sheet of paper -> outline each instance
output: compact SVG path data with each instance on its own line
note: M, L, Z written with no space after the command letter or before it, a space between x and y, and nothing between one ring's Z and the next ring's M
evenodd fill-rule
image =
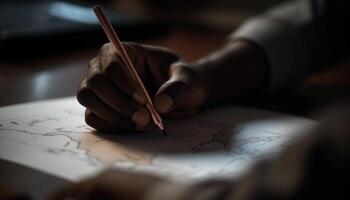
M165 123L168 135L163 137L160 133L152 133L121 135L120 133L110 134L99 133L84 123L84 108L78 104L74 97L24 104L0 108L0 158L22 164L61 177L74 181L94 174L108 167L112 167L130 171L149 173L181 181L200 180L204 178L232 176L238 175L243 171L254 161L264 156L272 156L281 151L298 132L314 128L318 124L311 120L270 112L240 107L228 106L205 111L190 119L167 121Z

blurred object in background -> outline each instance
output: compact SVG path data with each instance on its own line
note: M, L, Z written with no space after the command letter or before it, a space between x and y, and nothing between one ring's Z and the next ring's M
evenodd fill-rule
M231 31L239 25L242 21L263 11L277 3L285 1L286 0L146 0L147 3L162 16L181 24L203 26L229 30Z
M209 30L222 30L229 32L233 30L244 20L256 14L274 4L284 0L69 0L0 0L0 59L11 60L36 57L46 54L53 54L59 52L65 52L88 47L92 47L98 46L107 41L96 20L91 9L94 4L102 4L122 40L143 41L151 37L159 36L163 33L170 27L188 27L192 28L199 27L204 31Z
M107 41L97 22L97 20L92 11L92 5L97 2L101 3L113 3L113 1L62 1L46 0L26 1L13 0L9 1L0 1L0 58L5 59L19 59L51 53L64 52L79 48L99 45ZM107 13L113 25L115 25L119 34L123 40L138 40L161 34L165 30L165 26L155 20L143 17L141 18L133 17L126 14L120 14L111 10L109 5L105 5Z
M92 5L97 4L102 4L107 12L107 14L123 40L131 40L138 41L162 34L170 26L182 26L199 27L207 29L232 31L236 27L244 20L277 2L283 1L281 0L74 0L60 0L2 0L0 3L0 59L18 59L25 58L47 54L70 51L75 49L99 45L107 41L96 20L91 10Z

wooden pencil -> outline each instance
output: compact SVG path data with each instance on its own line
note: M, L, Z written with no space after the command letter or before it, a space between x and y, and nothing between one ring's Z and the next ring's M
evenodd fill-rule
M122 60L125 65L128 72L134 79L136 81L136 85L139 87L140 93L141 91L146 98L146 106L151 115L154 122L165 135L166 135L165 128L163 124L162 120L160 116L156 110L150 97L143 83L136 70L127 53L113 27L107 18L102 9L99 5L95 5L93 9L104 31L116 52L119 54Z

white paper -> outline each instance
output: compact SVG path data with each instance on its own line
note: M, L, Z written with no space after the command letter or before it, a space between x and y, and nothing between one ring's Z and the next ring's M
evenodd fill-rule
M103 134L86 125L84 121L84 108L78 104L74 97L4 107L0 109L0 158L25 165L48 173L74 181L94 174L108 167L153 174L180 181L195 181L205 178L235 176L243 172L252 162L264 156L272 156L281 151L297 133L311 129L317 125L315 121L282 114L240 107L228 106L205 111L190 119L167 121L165 123L168 135L164 137L159 133L152 133L121 135L117 133L113 134Z

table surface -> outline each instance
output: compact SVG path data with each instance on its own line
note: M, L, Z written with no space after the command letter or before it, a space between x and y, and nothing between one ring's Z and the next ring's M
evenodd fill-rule
M79 83L86 73L88 68L87 64L90 59L95 56L99 48L95 48L87 49L76 52L49 56L30 60L10 62L0 61L0 90L2 94L0 100L0 106L45 99L74 95ZM297 89L285 90L258 100L260 102L248 101L251 105L300 115L304 115L310 111L326 103L349 95L350 81L350 58L335 67L312 76L298 85ZM228 33L227 31L218 31L179 27L171 29L166 35L146 41L140 41L143 43L162 46L170 48L180 53L189 60L193 61L210 53L224 44ZM64 182L65 181L42 174L24 167L3 161L0 161L0 174L1 180L10 180L8 184L35 194L43 193ZM31 183L38 180L43 184L52 183L45 189L38 187L34 187ZM10 177L18 177L19 173L23 175L24 179L12 178ZM37 195L36 198L41 199Z

